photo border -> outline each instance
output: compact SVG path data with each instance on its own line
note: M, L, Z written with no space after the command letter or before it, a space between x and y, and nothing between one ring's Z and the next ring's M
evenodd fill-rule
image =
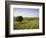
M35 2L26 2L14 1L5 1L5 36L8 37L12 37L25 36L34 36L41 35L45 35L45 3ZM42 28L43 33L39 32L41 33L34 33L24 34L20 34L8 35L10 34L9 30L10 32L9 24L10 26L10 19L9 21L10 17L10 5L13 4L17 4L15 3L19 4L17 3L21 4L25 4L30 5L30 4L37 5L42 5L43 6L42 9L43 7L42 11L43 15L43 20L42 18L43 22L42 21L43 25L43 30Z
M42 6L35 6L29 5L31 6L27 5L10 5L10 27L9 25L10 30L10 34L20 34L31 33L37 33L42 32ZM24 29L18 30L13 30L13 9L16 8L30 8L28 9L32 8L35 9L39 9L39 29L26 29L22 30Z

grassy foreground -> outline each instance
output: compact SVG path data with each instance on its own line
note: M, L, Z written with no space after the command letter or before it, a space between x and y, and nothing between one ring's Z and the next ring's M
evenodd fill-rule
M17 29L15 30L20 29L39 29L39 20L31 20L29 21L22 21L21 23L17 22L14 22L14 30Z

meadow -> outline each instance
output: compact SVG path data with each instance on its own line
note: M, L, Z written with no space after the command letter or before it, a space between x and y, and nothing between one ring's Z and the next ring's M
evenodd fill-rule
M39 29L39 17L31 17L33 18L22 17L25 19L20 23L15 20L17 18L14 18L14 25L13 23L14 30L23 29Z

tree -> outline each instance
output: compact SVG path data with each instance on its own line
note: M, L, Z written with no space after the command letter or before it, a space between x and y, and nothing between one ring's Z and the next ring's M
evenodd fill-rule
M23 21L23 17L21 16L17 16L16 19L16 21L21 22Z

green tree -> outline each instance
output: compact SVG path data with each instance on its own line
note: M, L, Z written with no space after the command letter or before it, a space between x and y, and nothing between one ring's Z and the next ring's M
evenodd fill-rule
M17 16L16 19L16 21L20 22L19 23L23 21L23 17L21 16Z

